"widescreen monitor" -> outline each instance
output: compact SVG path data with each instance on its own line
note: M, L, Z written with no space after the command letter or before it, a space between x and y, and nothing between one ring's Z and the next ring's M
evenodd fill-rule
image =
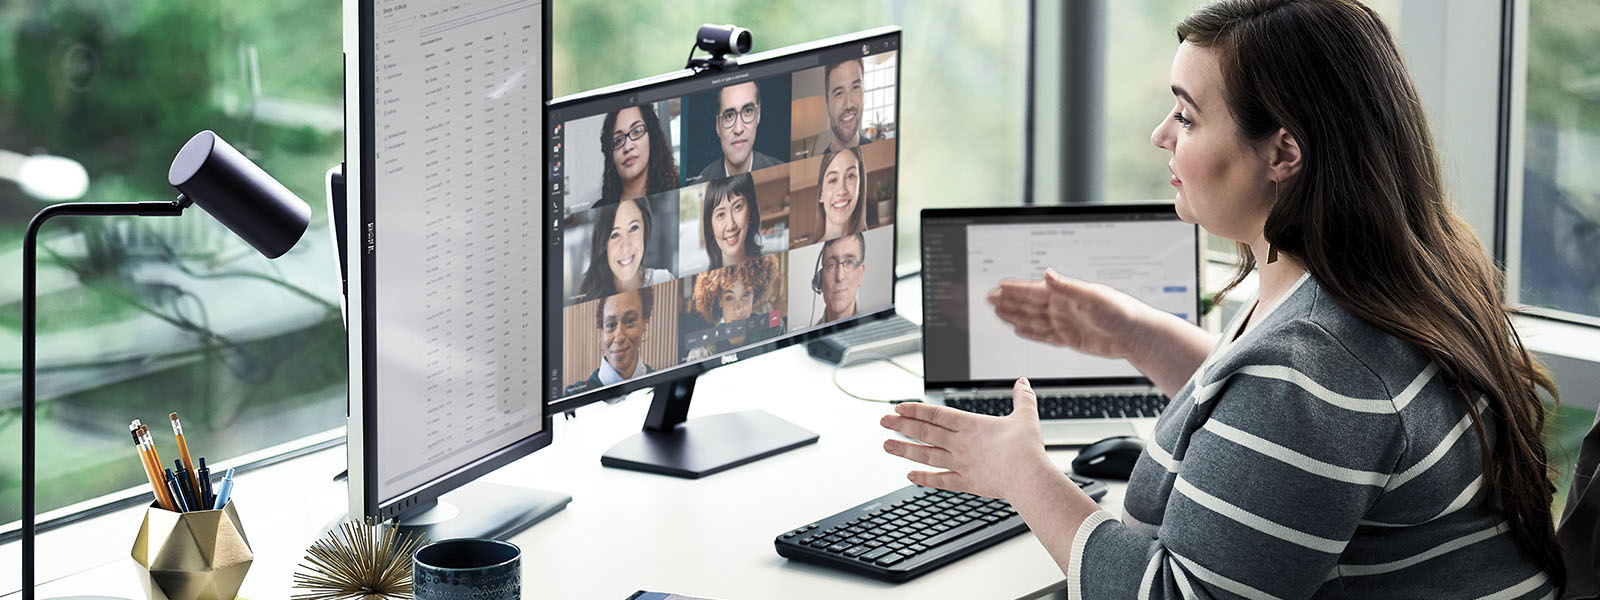
M542 305L537 265L542 263L541 213L543 104L548 95L549 4L540 0L346 0L347 204L347 318L350 370L348 438L350 518L378 517L426 527L428 538L505 536L566 504L567 496L479 483L450 496L443 495L551 442L551 421L540 389Z
M900 31L890 27L747 56L732 70L682 71L555 100L550 105L546 134L548 181L544 203L546 372L542 380L552 411L561 412L644 388L657 388L644 432L607 452L603 464L695 478L816 440L816 436L758 411L684 420L695 377L702 371L892 314L898 179ZM760 447L739 447L733 439L755 440Z

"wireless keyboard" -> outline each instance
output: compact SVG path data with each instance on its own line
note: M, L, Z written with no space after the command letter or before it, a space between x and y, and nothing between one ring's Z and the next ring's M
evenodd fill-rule
M816 563L889 581L906 581L1024 532L1028 527L1006 501L919 486L910 486L782 534L774 540L778 554L789 559ZM1107 491L1106 484L1072 475L1068 476L1097 502Z
M1168 397L1158 394L1040 395L1037 399L1037 407L1041 419L1105 419L1128 418L1157 418L1169 402ZM947 395L944 400L946 405L965 411L994 416L1006 416L1013 410L1011 397Z

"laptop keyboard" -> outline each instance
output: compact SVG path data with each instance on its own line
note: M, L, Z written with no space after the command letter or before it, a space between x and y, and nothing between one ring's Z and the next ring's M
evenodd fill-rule
M1164 394L1151 393L1147 394L1059 395L1048 395L1037 397L1041 419L1105 419L1128 418L1156 418L1170 401ZM965 411L994 416L1004 416L1012 411L1012 401L1010 397L963 395L948 395L945 399L946 405Z

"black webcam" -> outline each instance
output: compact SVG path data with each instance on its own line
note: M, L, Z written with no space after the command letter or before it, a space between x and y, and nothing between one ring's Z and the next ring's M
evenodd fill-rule
M685 67L698 72L707 70L726 71L736 69L738 65L735 57L749 52L752 47L753 37L749 30L731 24L723 25L705 24L700 27L696 35L695 47L710 54L711 58L693 58L693 50Z

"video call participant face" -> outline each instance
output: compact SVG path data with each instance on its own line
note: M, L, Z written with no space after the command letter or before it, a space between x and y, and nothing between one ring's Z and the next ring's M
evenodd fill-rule
M678 182L678 171L667 139L654 112L646 106L631 106L606 115L600 135L602 153L606 155L600 200L597 204L602 205L664 191L676 186Z
M860 232L864 227L865 208L862 199L865 186L861 151L857 148L849 148L843 151L825 155L819 172L818 199L823 227L822 240L834 240L842 236Z
M750 317L753 309L755 287L746 285L743 281L733 281L725 288L718 300L718 305L723 322L736 322Z
M715 180L708 184L702 204L702 241L707 251L711 270L734 264L756 257L760 252L758 237L760 222L759 210L756 201L753 179L749 174L741 174L730 178Z
M856 147L860 141L860 128L864 102L863 97L863 66L860 60L853 59L832 65L825 71L825 94L829 117L830 128L835 140L826 151L833 152Z
M652 230L652 218L649 206L642 197L603 207L598 209L590 244L589 264L579 285L578 296L587 299L593 299L624 291L639 289L644 283L646 251Z
M619 290L636 289L642 285L642 265L647 240L645 223L639 200L620 203L616 211L615 219L607 236L606 247L606 263L612 275L615 288Z
M727 175L733 175L750 172L753 161L755 136L761 117L758 86L754 81L725 87L719 93L719 110L715 119Z
M653 304L653 290L648 288L614 295L602 300L597 310L596 323L600 333L600 348L603 359L610 367L625 379L634 375L640 360L640 351L644 342Z
M831 322L857 313L857 295L866 271L864 237L858 233L854 235L827 242L823 246L817 279L817 285L826 305L823 322Z
M639 107L630 107L620 110L610 132L611 144L611 159L626 190L637 186L641 189L644 187L644 179L650 158L649 130L643 120L643 110Z
M773 255L702 273L696 278L694 293L694 308L709 324L734 323L748 319L755 313L756 303L764 297L778 267L778 259ZM726 340L726 344L744 344L749 338L748 334Z

